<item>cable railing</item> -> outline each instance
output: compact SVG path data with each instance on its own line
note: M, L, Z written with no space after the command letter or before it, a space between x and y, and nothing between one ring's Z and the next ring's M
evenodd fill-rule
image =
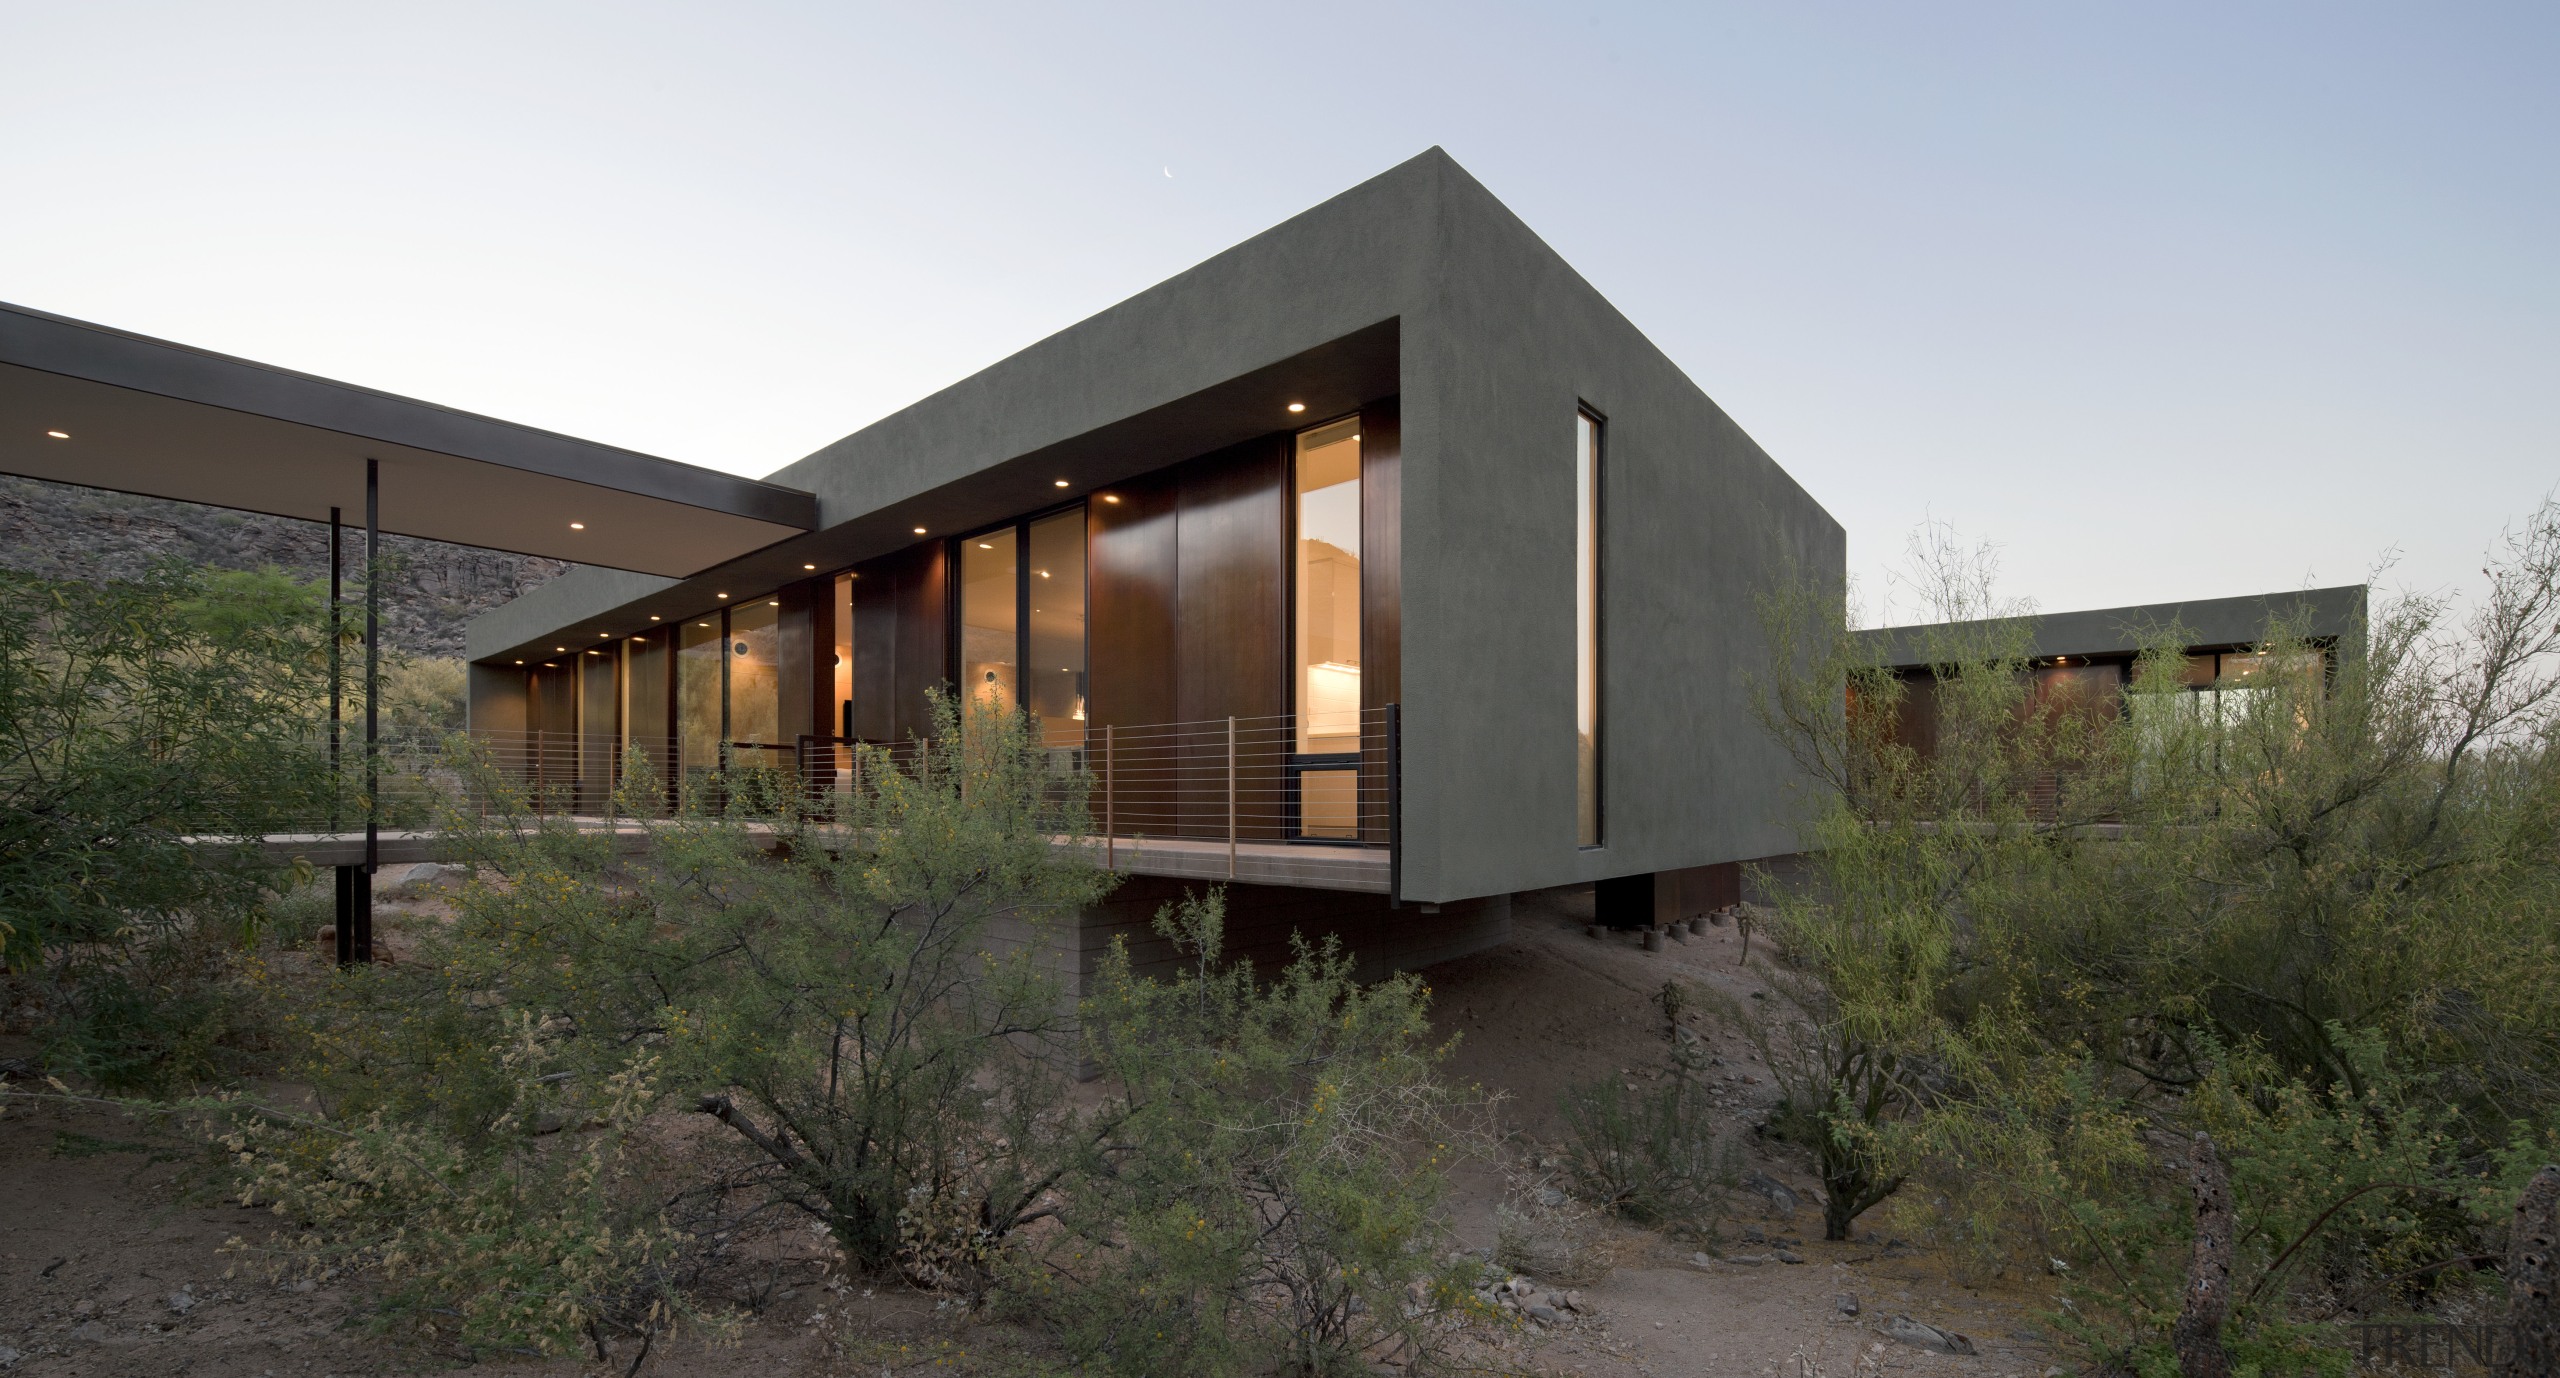
M1106 867L1152 874L1395 892L1400 874L1401 727L1393 705L1302 718L1286 714L1147 724L1037 723L1052 768L1084 787L1089 837L1063 840L1091 844ZM434 830L456 809L605 820L630 810L633 769L647 770L655 809L704 808L742 815L790 808L822 824L836 818L841 800L866 788L865 772L886 769L921 775L934 769L934 743L912 738L891 744L803 734L789 743L691 740L605 732L393 729L380 734L369 760L362 739L344 733L322 784L287 810L199 821L200 835L341 834L365 829Z
M1389 706L1325 714L1244 716L1149 724L1041 724L1052 762L1083 779L1090 822L1105 865L1125 869L1123 855L1145 857L1140 870L1207 878L1376 879L1369 887L1392 891L1399 877L1401 740L1400 709ZM798 739L794 768L805 795L822 809L827 798L861 790L863 771L884 766L912 772L929 768L928 743L861 743L838 737L805 736Z

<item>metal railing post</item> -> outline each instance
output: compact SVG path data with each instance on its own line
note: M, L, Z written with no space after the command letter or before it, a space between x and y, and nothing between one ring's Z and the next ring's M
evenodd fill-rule
M1116 819L1114 805L1114 777L1115 745L1114 726L1106 724L1105 729L1105 769L1104 773L1105 801L1106 870L1116 870Z
M1398 704L1390 703L1384 708L1385 756L1389 866L1389 895L1391 908L1400 908L1401 880L1401 849L1400 710Z
M1235 879L1237 867L1237 719L1231 715L1227 720L1227 810L1228 854L1227 877L1231 882Z

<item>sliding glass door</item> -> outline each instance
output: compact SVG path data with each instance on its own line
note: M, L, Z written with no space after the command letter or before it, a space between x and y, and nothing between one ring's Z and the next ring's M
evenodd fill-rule
M1028 710L1044 743L1054 750L1078 751L1085 743L1087 677L1086 514L1081 506L962 538L958 543L959 627L958 682L971 702Z

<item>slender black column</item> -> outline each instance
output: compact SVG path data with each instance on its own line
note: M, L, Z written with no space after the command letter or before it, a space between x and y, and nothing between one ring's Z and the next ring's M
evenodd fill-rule
M379 461L368 457L366 463L365 756L366 842L360 900L354 923L352 960L370 963L372 956L370 885L379 863L379 770L378 747L380 667L379 646L380 634Z
M342 700L343 675L341 637L342 561L342 525L340 508L332 506L330 510L330 574L327 622L329 681L328 761L329 765L329 827L334 832L338 825L339 814Z
M341 761L343 702L342 596L343 559L343 528L341 508L330 508L330 582L327 621L329 678L328 779L329 796L328 827L334 833L340 824L343 779ZM342 865L334 866L335 959L342 964L352 961L358 875L356 867Z

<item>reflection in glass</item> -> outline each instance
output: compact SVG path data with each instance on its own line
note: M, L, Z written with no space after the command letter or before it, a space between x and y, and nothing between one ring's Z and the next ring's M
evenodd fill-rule
M1601 844L1600 732L1601 728L1600 525L1601 441L1599 420L1587 411L1578 413L1575 469L1576 661L1576 773L1578 845L1591 848Z
M753 599L730 610L730 644L728 733L733 742L764 744L779 743L780 700L778 623L780 610L775 600ZM769 753L758 753L744 763L770 765Z
M667 633L631 638L627 647L626 698L624 745L645 752L662 778L670 768L664 735L668 725Z
M1359 748L1361 692L1361 456L1358 418L1352 417L1298 434L1296 459L1295 644L1298 751L1305 753L1356 752ZM1346 836L1350 833L1316 833L1311 806L1306 814L1308 835Z
M1013 528L976 535L961 541L961 683L971 702L1011 707L1018 703L1018 540Z
M720 629L723 614L716 612L688 620L679 628L678 675L679 756L684 770L714 770L722 764L722 678L723 640Z
M1085 514L1081 508L1036 521L1030 525L1026 580L1029 621L1028 635L1027 706L1037 719L1044 743L1053 749L1083 746L1086 726L1086 663Z

